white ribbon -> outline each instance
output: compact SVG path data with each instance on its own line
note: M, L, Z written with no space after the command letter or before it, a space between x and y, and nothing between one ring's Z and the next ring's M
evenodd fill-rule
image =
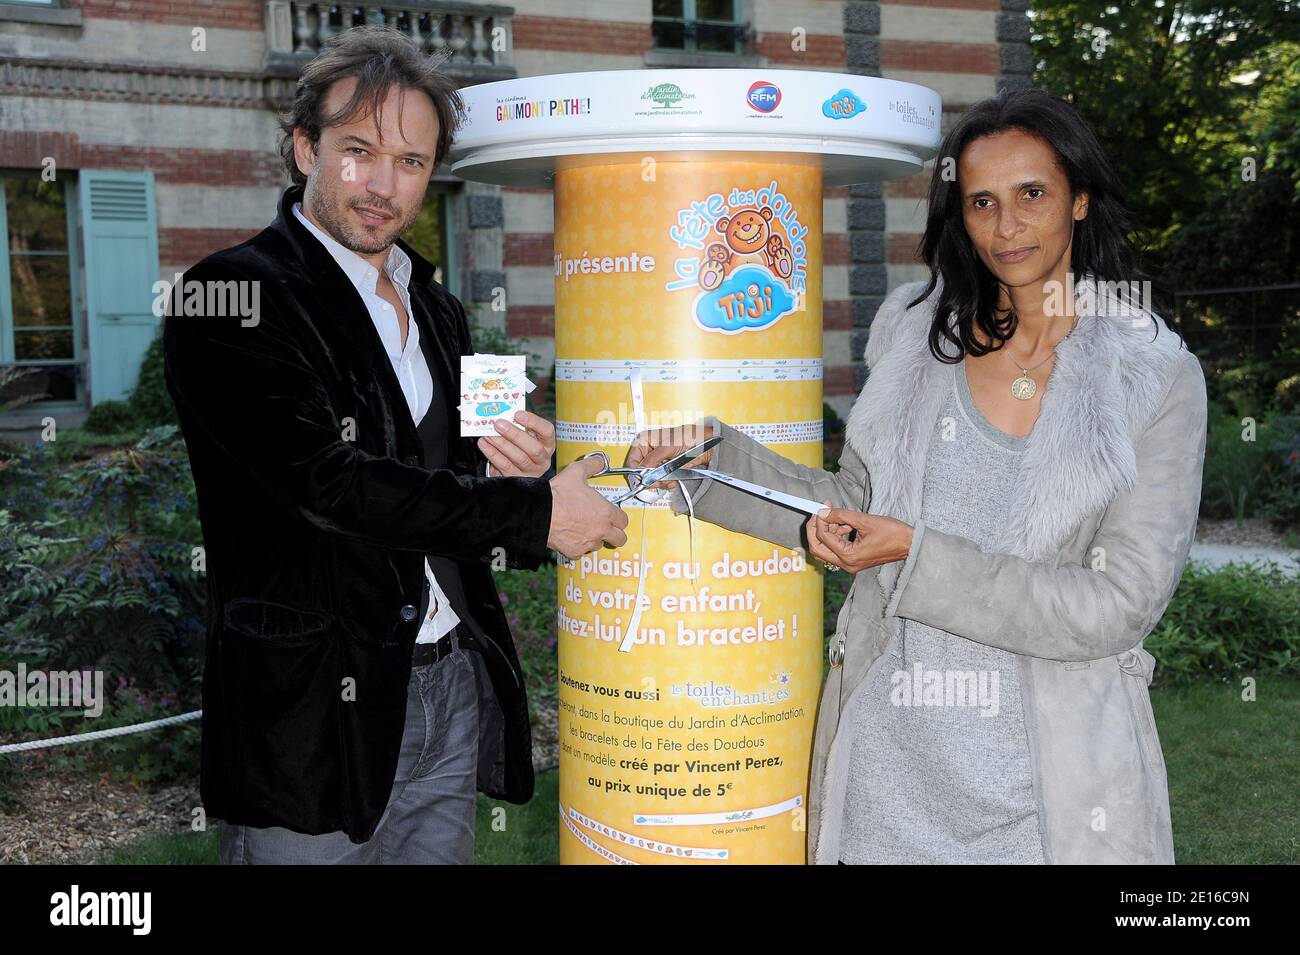
M630 652L633 639L640 620L646 583L645 544L646 522L646 511L641 508L641 540L639 548L640 564L640 571L638 575L638 588L634 607L619 644L619 652ZM632 368L629 375L632 398L634 419L638 434L644 429L646 419L644 407L644 392L640 368ZM643 491L635 495L639 500Z
M618 647L620 652L630 652L635 634L642 614L647 572L647 564L645 550L646 520L646 508L641 506L641 540L638 553L640 570L635 605ZM645 430L644 392L641 369L633 367L629 374L635 424L638 434ZM690 556L690 568L694 571L696 567L696 543L694 525L693 501L684 483L678 482L687 504ZM659 489L647 488L637 493L633 499L646 504L655 503L669 493ZM693 586L697 595L699 589L698 574L692 574ZM648 501L643 498L644 494L656 495Z

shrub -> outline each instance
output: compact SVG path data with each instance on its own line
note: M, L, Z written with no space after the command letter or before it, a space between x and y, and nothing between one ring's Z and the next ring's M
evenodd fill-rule
M128 401L133 420L138 427L149 428L179 423L176 414L174 404L165 386L162 338L160 334L152 342L143 359L137 384Z
M78 754L90 768L106 772L113 778L139 784L159 784L194 780L199 775L200 725L196 720L184 723L109 738L78 746ZM132 681L120 678L115 687L105 689L110 698L106 700L104 714L96 722L95 729L134 725L178 714L191 708L171 692L140 690Z
M1290 413L1300 413L1300 373L1284 379L1277 384L1274 394L1274 407L1280 411Z
M132 410L126 402L114 400L105 400L93 406L83 426L87 431L97 435L105 435L130 431L137 426Z
M191 547L200 540L187 463L173 429L157 429L129 448L115 450L44 481L50 518L22 518L0 509L0 624L6 635L3 656L27 656L50 668L99 667L140 680L146 689L191 690L201 664L200 579L190 569Z
M165 387L162 336L158 334L149 346L142 361L136 386L126 401L109 400L100 402L93 406L83 426L91 435L110 436L124 434L138 435L144 431L152 428L179 424L173 402Z
M69 468L80 462L88 461L106 450L136 444L144 434L141 430L133 426L128 430L103 434L97 434L82 428L72 428L56 431L55 440L48 443L40 442L33 447L45 460L62 468Z
M1272 416L1265 437L1265 450L1270 456L1268 463L1268 479L1264 489L1260 513L1282 527L1300 530L1300 414L1279 415Z
M1145 644L1158 661L1157 678L1164 684L1184 684L1208 679L1232 683L1244 676L1293 672L1300 655L1300 579L1289 575L1275 563L1255 567L1234 563L1211 570L1190 562L1184 569L1181 582L1168 608Z
M556 572L554 563L548 563L536 571L508 570L495 572L494 576L525 677L531 710L535 712L555 704L558 681L558 653L555 629L556 611Z
M522 350L520 341L511 338L505 330L480 324L476 315L470 314L470 331L472 344L475 352L499 355L514 355L522 353L526 356L526 375L532 382L538 383L542 370L540 354ZM544 389L540 388L529 395L526 404L529 410L549 420L554 420L554 364L552 363L550 373L550 386Z
M1206 384L1214 389L1211 397L1215 399L1232 414L1239 418L1249 415L1259 416L1259 410L1267 405L1267 397L1272 390L1271 381L1275 371L1272 361L1238 361L1214 374Z
M192 781L199 773L200 728L196 720L96 740L0 756L0 812L22 809L18 799L4 797L6 777L14 781L33 761L59 771L91 772L138 785ZM126 677L104 681L102 711L95 719L87 719L81 707L62 708L41 706L7 707L0 711L0 726L6 741L41 740L139 724L178 714L187 709L173 693L142 690Z
M1254 440L1244 440L1242 418L1213 402L1209 407L1207 445L1203 479L1201 512L1208 517L1243 519L1247 517L1276 514L1276 519L1295 521L1294 498L1300 474L1300 416L1270 413L1256 422Z

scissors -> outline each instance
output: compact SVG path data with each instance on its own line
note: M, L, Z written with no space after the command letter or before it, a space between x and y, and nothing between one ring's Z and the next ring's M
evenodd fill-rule
M829 506L825 503L797 496L706 468L688 468L682 467L667 476L667 480L677 481L711 479L773 503L813 516L817 515ZM852 542L857 540L857 529L851 529L845 539Z
M713 470L702 468L683 468L669 475L667 479L672 481L712 479L755 496L809 515L815 515L828 507L825 503L799 497Z
M669 474L680 469L688 462L710 450L722 441L722 436L715 436L675 456L657 467L651 468L611 468L607 453L599 450L583 455L578 459L599 458L602 462L602 469L589 477L599 477L609 475L620 475L628 478L630 488L628 492L614 499L612 503L620 504L665 478Z

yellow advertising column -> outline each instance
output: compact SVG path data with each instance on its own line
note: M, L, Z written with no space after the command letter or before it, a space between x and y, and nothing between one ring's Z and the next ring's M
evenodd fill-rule
M662 504L631 501L627 546L560 563L558 575L561 861L802 863L809 746L821 680L822 580L803 554L696 521L693 563L689 521ZM560 465L598 448L620 463L638 427L674 427L711 413L802 465L822 465L822 176L816 156L718 154L599 157L558 163L555 180L556 410ZM625 645L640 591L641 612ZM608 479L611 492L627 487Z
M466 119L452 146L453 172L466 179L509 186L553 186L557 466L599 449L620 465L637 430L691 423L711 414L799 464L822 466L822 187L914 174L937 152L942 104L937 92L913 84L879 78L797 70L699 69L590 72L529 77L464 88ZM821 577L801 553L676 515L656 493L623 503L629 519L627 545L559 562L557 590L561 861L567 863L804 863L808 766L822 675ZM502 205L511 232L538 233L548 229L534 197L507 194ZM536 306L544 301L535 263L516 264L506 300ZM611 499L627 486L607 477L598 486Z

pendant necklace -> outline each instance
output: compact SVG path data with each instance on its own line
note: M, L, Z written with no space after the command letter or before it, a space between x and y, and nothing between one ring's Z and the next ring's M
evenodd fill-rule
M1037 391L1036 381L1029 375L1030 371L1039 367L1054 356L1060 341L1052 349L1048 356L1038 363L1027 369L1017 361L1007 350L1008 357L1021 369L1021 375L1014 380L1011 385L1011 393L1014 398L1021 400L1030 400ZM1062 342L1070 336L1077 325L1078 316L1076 315L1070 331L1062 338Z

